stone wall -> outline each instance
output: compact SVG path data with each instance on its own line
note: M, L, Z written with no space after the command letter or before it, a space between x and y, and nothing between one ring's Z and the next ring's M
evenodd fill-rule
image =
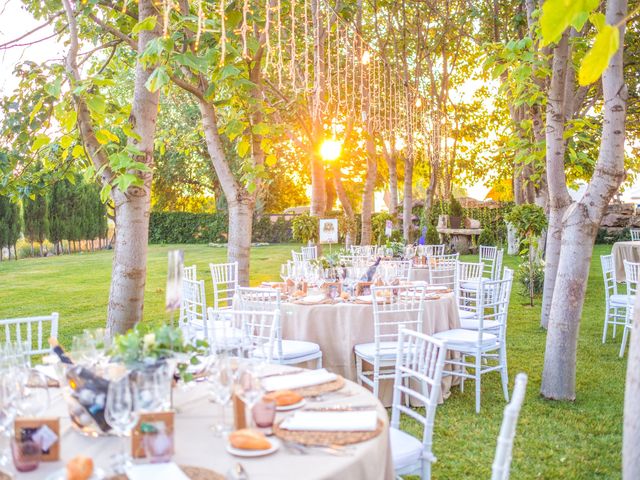
M616 233L628 227L635 228L640 227L640 213L635 204L629 203L614 203L609 205L601 224L601 227L606 229L610 233Z

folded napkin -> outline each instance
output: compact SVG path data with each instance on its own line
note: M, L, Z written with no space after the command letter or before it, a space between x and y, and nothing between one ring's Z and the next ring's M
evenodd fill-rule
M126 468L126 473L129 480L147 480L151 479L156 480L189 480L189 477L185 475L183 471L179 468L177 464L171 462L169 463L143 464L136 465Z
M328 299L327 298L324 294L319 294L315 295L309 295L298 300L297 303L306 304L319 304L324 302Z
M293 389L302 388L331 382L336 380L337 375L329 372L325 369L319 369L315 370L310 370L299 373L286 375L278 375L262 379L262 386L267 391L271 391Z
M427 291L445 291L450 289L445 285L431 285L427 287Z
M374 409L369 411L335 411L337 412L297 411L291 416L287 418L280 424L280 428L295 431L374 431L377 426L377 413Z

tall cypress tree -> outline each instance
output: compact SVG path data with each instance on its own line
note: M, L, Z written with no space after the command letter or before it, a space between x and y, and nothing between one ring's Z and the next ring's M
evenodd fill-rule
M13 246L14 254L14 259L18 259L17 255L16 244L21 232L22 226L20 207L16 202L12 202L11 199L5 196L0 196L0 249L6 246L9 250L9 259L11 249ZM0 251L0 259L2 255Z
M43 242L49 235L48 202L48 198L43 195L41 196L36 196L35 199L27 198L23 201L24 223L24 230L25 236L31 244L32 255L34 251L33 244L37 241L40 245L40 255L43 256Z
M50 241L55 244L56 253L64 253L64 248L62 244L63 240L68 238L68 227L70 217L68 197L71 184L66 180L62 180L53 184L49 196L49 231Z

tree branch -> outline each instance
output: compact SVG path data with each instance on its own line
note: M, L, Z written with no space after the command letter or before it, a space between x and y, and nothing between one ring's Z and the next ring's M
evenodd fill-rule
M89 14L88 17L100 26L116 37L128 44L134 51L138 51L138 46L135 40L130 37L122 32L96 17L94 14Z

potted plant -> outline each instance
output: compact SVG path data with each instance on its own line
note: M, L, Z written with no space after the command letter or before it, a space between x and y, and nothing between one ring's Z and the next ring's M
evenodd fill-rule
M450 203L450 214L449 218L450 228L455 229L459 229L463 225L464 219L464 213L461 205L459 201L453 196Z

